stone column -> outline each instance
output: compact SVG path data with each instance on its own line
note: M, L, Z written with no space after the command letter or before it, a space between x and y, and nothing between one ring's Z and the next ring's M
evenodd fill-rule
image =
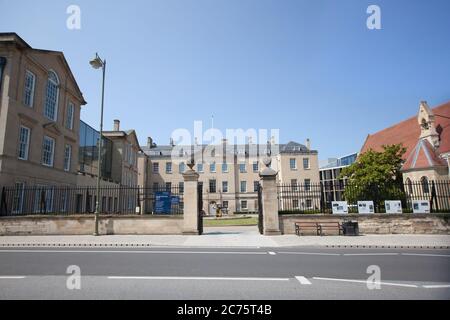
M198 184L199 174L192 169L193 165L193 162L188 164L189 169L183 174L184 182L184 192L183 199L184 203L183 230L183 234L188 235L199 235L198 226Z
M263 217L264 235L281 235L279 224L278 210L277 187L276 177L278 172L270 168L271 160L270 158L265 158L263 162L266 167L260 171L259 176L262 189L262 197Z

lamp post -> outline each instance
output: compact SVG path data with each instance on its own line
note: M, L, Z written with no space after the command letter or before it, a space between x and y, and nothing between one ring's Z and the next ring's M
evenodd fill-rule
M89 62L94 69L102 68L103 75L102 80L102 94L101 107L100 130L100 135L98 145L98 170L96 192L96 196L95 219L95 225L94 236L99 236L98 227L99 223L100 199L100 187L101 175L102 157L103 135L103 121L104 99L105 77L106 64L106 60L103 60L96 54L95 58Z

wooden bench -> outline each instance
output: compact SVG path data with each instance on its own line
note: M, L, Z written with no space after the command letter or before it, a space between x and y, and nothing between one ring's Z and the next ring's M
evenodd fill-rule
M295 224L295 232L298 236L302 235L304 230L315 230L316 234L320 236L318 224L317 222L300 221L296 221Z
M318 235L323 236L325 230L327 231L329 230L338 231L339 235L342 235L343 233L343 227L341 222L337 220L327 220L323 221L318 221L317 224L318 231L317 229Z

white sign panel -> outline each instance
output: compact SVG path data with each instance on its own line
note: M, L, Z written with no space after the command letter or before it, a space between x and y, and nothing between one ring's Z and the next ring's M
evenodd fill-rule
M332 205L333 214L348 214L348 206L347 202L343 201L334 201L333 200Z
M413 203L413 213L430 213L430 202L427 200L414 200Z
M370 214L374 213L374 205L373 201L358 201L358 212L361 214Z
M385 204L386 213L391 214L399 214L403 213L401 201L387 200L386 199Z

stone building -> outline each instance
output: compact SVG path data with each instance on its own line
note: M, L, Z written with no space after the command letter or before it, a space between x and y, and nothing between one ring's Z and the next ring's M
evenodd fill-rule
M160 189L162 185L166 190L183 190L184 186L182 174L187 168L186 163L194 154L196 159L195 169L200 175L199 181L203 186L203 207L206 213L213 214L218 206L230 214L237 212L256 212L258 208L257 186L260 180L259 175L263 157L271 150L279 150L271 154L272 162L272 168L278 172L278 183L297 185L310 185L319 182L318 152L310 148L308 140L307 146L295 142L279 145L260 145L249 143L245 145L230 145L226 139L216 146L195 145L191 146L175 146L172 142L168 145L158 146L149 138L146 146L141 147L148 158L141 157L139 172L147 172L146 176L142 175L142 183L153 190ZM299 205L304 207L311 206L311 200Z
M414 117L408 119L372 135L368 136L361 151L363 153L371 149L379 151L383 145L396 144L402 144L407 150L404 156L404 163L402 169L404 182L408 185L412 182L422 181L425 186L429 180L450 180L450 101L432 109L428 105L426 101L420 103L418 114Z
M77 166L79 139L80 108L86 103L67 62L62 52L56 51L36 49L29 45L15 33L0 33L0 185L22 188L26 185L41 186L60 185L75 186L77 182Z

